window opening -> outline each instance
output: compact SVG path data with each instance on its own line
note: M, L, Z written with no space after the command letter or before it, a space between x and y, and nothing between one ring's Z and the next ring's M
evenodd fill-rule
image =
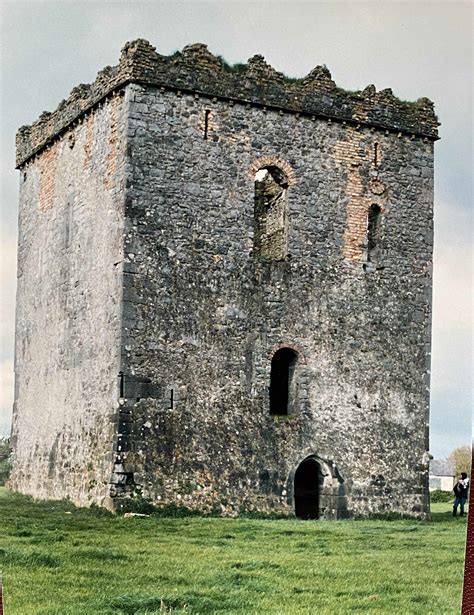
M204 132L204 140L207 140L208 138L209 122L209 118L211 111L206 109L205 112Z
M290 414L295 401L295 369L297 361L297 355L291 348L282 348L275 353L272 359L270 378L270 415L286 415Z
M119 372L119 396L120 398L124 398L124 376L123 372Z
M288 181L286 175L277 166L269 166L261 169L255 174L254 227L254 255L273 260L282 260L288 255L288 208L287 197Z
M377 204L372 204L370 208L368 213L367 230L367 261L370 262L373 258L375 249L377 248L379 243L380 227L380 221L381 209Z
M73 213L72 204L68 201L66 205L65 218L65 245L66 249L70 247L72 239L73 223Z

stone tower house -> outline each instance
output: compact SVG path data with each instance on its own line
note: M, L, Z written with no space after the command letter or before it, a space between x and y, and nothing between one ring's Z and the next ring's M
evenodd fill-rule
M69 497L81 505L96 502L111 506L139 491L157 503L175 503L198 509L280 511L306 518L333 518L387 511L424 515L428 509L428 427L432 264L433 148L438 126L431 101L424 98L409 104L371 86L355 94L337 88L327 68L318 66L303 79L288 79L256 55L244 65L229 66L199 43L169 57L158 55L149 43L139 39L124 46L119 65L102 70L93 85L78 85L58 108L17 133L17 164L20 171L20 222L16 354L16 394L13 429L14 465L10 488L42 498Z

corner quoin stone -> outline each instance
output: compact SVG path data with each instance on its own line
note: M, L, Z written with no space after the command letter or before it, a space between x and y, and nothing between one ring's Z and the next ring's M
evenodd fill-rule
M198 43L166 57L141 38L124 46L119 65L102 70L93 85L78 85L53 113L44 113L34 125L20 128L17 137L17 164L20 171L20 214L13 437L14 465L9 487L42 498L69 497L78 504L98 503L117 508L123 499L141 493L158 504L172 503L229 514L252 510L331 518L395 511L422 516L428 514L428 437L433 215L433 148L438 124L431 101L402 102L390 90L349 93L337 88L326 67L316 67L305 79L289 80L258 56L233 68ZM270 171L265 182L254 181L262 168Z

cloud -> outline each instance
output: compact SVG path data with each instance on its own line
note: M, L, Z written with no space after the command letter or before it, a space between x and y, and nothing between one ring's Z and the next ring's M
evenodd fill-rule
M453 199L449 202L442 200L436 205L435 218L435 241L433 283L433 331L436 346L438 338L447 335L465 335L466 344L472 344L473 306L472 282L473 278L473 254L472 235L473 221L471 211L461 208Z
M11 419L13 402L14 382L13 361L9 359L1 362L0 365L0 436L4 436L10 434Z
M15 313L16 273L16 258L17 254L16 239L10 238L1 240L0 273L0 286L1 290L0 297L0 352L12 357L13 351Z
M433 320L431 382L431 452L438 458L446 456L454 448L468 442L471 436L473 375L473 280L472 211L461 206L453 196L449 198L441 197L435 207L435 245L433 283Z
M16 269L16 240L10 238L3 240L0 261L0 353L0 435L5 435L9 433L13 400L14 379L13 372L14 327L15 315Z

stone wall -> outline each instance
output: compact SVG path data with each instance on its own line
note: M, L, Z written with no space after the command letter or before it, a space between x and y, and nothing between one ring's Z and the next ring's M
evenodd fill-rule
M421 515L428 511L428 429L432 255L433 149L438 123L430 100L407 103L372 87L351 94L336 87L327 68L318 66L304 79L290 80L256 56L245 65L231 67L198 44L166 58L144 40L126 44L118 66L104 69L92 85L79 85L58 108L17 133L17 161L21 174L15 406L13 434L15 461L11 487L41 497L70 497L81 504L119 498L140 492L159 503L175 503L232 514L240 510L295 511L295 481L316 468L320 485L319 514L331 518L391 510ZM270 376L274 355L292 357L287 414L270 413ZM271 180L255 185L256 173L268 169Z
M118 66L108 67L99 72L93 84L81 84L73 89L68 98L62 101L53 113L45 111L33 125L20 127L17 136L17 166L21 165L65 132L68 127L89 110L94 108L113 92L121 89L129 83L140 83L170 88L178 92L203 93L216 99L243 101L268 109L274 108L314 116L329 118L356 126L362 123L368 126L436 139L438 125L432 102L424 97L415 102L400 101L388 88L377 93L373 84L358 92L349 92L337 87L326 66L317 66L303 79L292 79L275 70L259 55L250 58L247 63L231 67L222 58L214 56L203 44L190 45L170 56L159 55L146 40L140 39L125 44Z
M21 169L15 367L16 387L13 432L14 463L10 487L37 497L48 498L70 497L77 503L101 502L109 493L113 441L116 429L113 419L117 404L120 363L120 348L123 242L123 177L126 118L126 105L121 96L113 96L93 112L85 116Z
M395 510L419 515L428 511L428 432L433 173L433 144L431 140L288 113L175 92L138 84L130 86L128 141L122 367L124 379L119 446L124 453L123 472L157 502L175 502L203 508L219 507L226 512L248 509L293 511L293 473L304 458L314 456L323 472L321 513L329 517ZM255 170L273 164L285 171L288 178L288 256L279 260L264 259L254 252ZM298 354L296 373L298 387L294 412L287 416L269 416L270 359L280 347L292 347ZM367 214L374 203L381 210L377 251L369 257L367 250Z

